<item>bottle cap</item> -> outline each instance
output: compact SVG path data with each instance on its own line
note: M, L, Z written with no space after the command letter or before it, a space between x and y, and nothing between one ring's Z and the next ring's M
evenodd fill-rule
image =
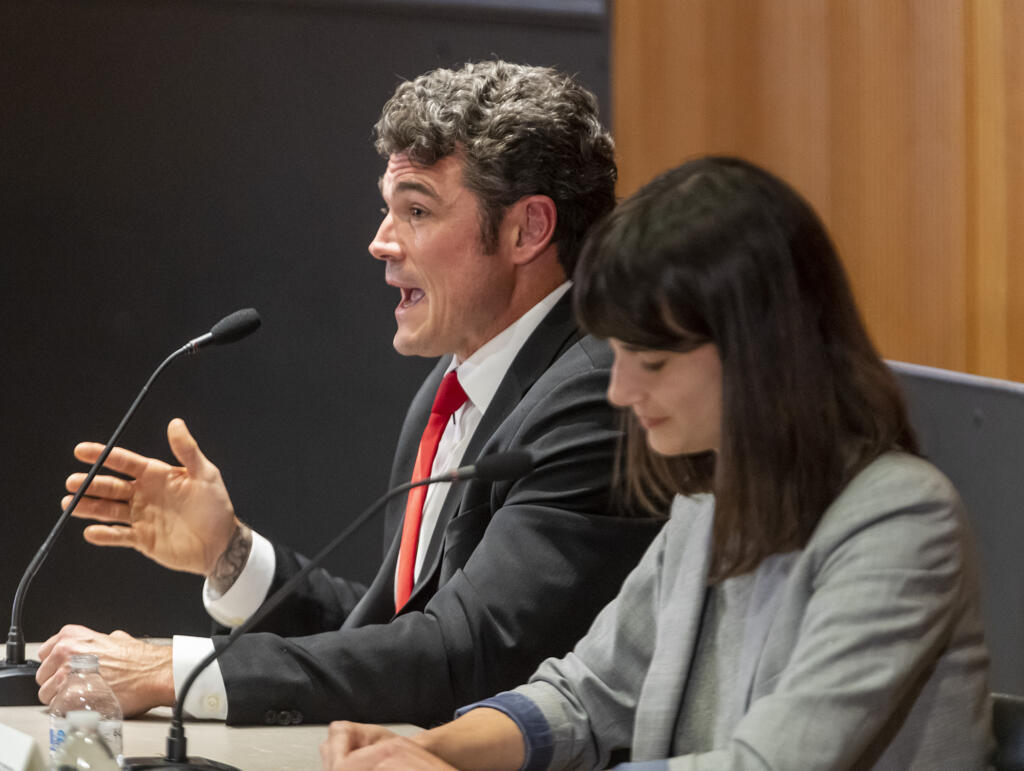
M70 665L71 669L77 671L94 670L98 670L98 657L93 654L74 654L70 656Z
M67 717L69 725L72 730L77 729L89 729L96 730L100 722L100 713L90 710L73 710L68 713Z

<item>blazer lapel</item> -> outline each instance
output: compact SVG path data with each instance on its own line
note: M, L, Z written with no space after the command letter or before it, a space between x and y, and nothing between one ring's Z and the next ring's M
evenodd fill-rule
M710 565L711 543L714 502L712 496L705 496L700 500L677 499L672 511L673 518L686 517L682 521L669 523L666 527L674 527L677 531L666 546L663 574L672 576L672 583L662 588L665 598L659 623L653 656L638 699L634 727L632 760L639 761L669 757L686 683L699 633L707 590L707 578Z
M465 451L461 465L471 464L533 385L558 357L582 336L572 315L571 291L560 299L525 343L513 361L475 431ZM446 496L426 554L419 578L414 586L410 603L424 586L428 585L440 566L446 527L457 514L463 497L462 485L453 485ZM434 390L444 373L442 369Z
M752 698L755 683L768 636L785 595L784 587L796 559L801 552L793 551L785 553L772 555L764 560L757 569L745 620L739 672L736 683L736 689L731 706L734 725L748 711Z

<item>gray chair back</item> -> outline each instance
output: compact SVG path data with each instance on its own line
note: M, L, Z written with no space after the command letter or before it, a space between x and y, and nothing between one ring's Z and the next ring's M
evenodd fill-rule
M921 443L923 453L953 481L968 507L980 554L984 613L987 640L992 659L990 675L992 691L1024 695L1024 384L981 377L900 362L889 362L904 389L912 422Z
M997 745L997 751L994 760L994 771L1024 771L1024 697L997 693L993 693L993 729Z

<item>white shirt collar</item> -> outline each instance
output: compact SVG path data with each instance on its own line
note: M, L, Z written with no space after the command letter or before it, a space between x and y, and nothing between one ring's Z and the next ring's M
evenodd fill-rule
M561 298L568 292L572 285L572 281L565 281L505 329L482 346L461 364L453 359L448 370L457 369L459 382L471 402L481 413L485 412L512 362L526 341Z

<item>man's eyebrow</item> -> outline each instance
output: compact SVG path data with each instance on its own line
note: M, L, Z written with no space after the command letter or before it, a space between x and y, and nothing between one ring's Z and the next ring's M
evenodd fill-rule
M429 185L425 183L411 180L404 180L397 182L393 190L394 193L411 192L417 192L439 202L441 201L440 195ZM384 196L384 174L377 179L377 186L383 198Z
M394 190L396 193L407 192L417 192L440 202L440 197L436 191L430 186L421 182L410 180L405 181L399 181L395 186Z

